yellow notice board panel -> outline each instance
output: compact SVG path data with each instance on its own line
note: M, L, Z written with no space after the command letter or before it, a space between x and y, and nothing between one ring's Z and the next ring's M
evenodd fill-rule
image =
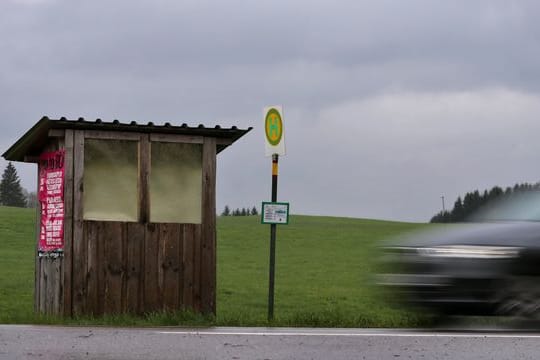
M150 201L150 222L165 223L189 223L200 224L202 217L202 145L198 144L168 143L152 142L151 147Z
M84 185L83 200L83 216L85 220L122 221L127 222L138 222L138 143L135 141L86 139L84 151L84 172L83 181Z

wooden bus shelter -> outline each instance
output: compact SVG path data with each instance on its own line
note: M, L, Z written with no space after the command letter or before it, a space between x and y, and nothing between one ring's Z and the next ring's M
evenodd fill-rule
M188 309L204 313L216 313L216 209L215 205L216 155L252 129L246 129L197 126L174 126L168 123L163 125L112 122L61 119L55 120L43 117L2 155L6 160L38 163L38 213L35 282L35 311L41 313L67 316L127 313L141 314L146 312Z

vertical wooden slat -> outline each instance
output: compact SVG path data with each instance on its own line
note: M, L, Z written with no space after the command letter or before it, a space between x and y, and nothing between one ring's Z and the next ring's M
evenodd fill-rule
M42 313L46 313L47 311L46 307L47 299L47 284L48 276L47 271L46 260L44 257L40 258L40 279L39 283L40 287L39 293L40 292L39 306L41 314Z
M45 282L44 280L44 282L45 288L44 286L45 302L45 306L44 304L45 312L46 314L50 314L51 303L50 298L51 300L52 277L50 273L50 263L48 259L44 257Z
M58 304L58 296L59 280L60 280L58 271L57 271L59 260L60 259L50 258L48 260L48 278L49 276L48 283L47 291L48 297L47 302L48 310L48 314L55 315L56 308Z
M149 134L141 134L139 145L139 222L144 225L145 230L142 245L140 281L139 292L139 304L141 312L156 311L159 307L159 280L157 272L158 265L159 235L154 225L148 224L149 220L149 211L150 207L149 196L150 158L151 154Z
M145 228L144 224L136 223L128 223L127 226L126 245L127 249L126 270L126 292L125 299L127 312L138 314L143 312L141 308L141 294L143 289L142 284L142 262L145 232Z
M84 224L85 243L87 244L87 272L86 276L87 282L87 299L86 314L99 315L99 301L101 301L98 294L98 273L99 275L98 267L99 269L98 262L103 261L103 259L99 258L98 253L100 233L100 222L86 221Z
M163 252L164 242L163 244L164 239L161 235L162 227L162 223L155 223L156 232L156 236L155 238L157 242L157 260L156 269L157 275L156 273L158 284L157 283L158 293L158 306L160 310L163 310L163 282L164 278L163 276L164 270L162 265L163 263L163 256L164 256Z
M174 224L177 228L177 262L178 270L176 274L176 278L178 282L177 293L177 300L176 309L180 310L184 308L183 298L185 282L185 271L183 259L184 245L184 224Z
M35 273L34 296L34 311L38 314L42 312L41 303L41 298L40 294L41 288L41 260L38 255L37 249L36 247L35 262Z
M50 314L55 315L57 314L57 310L59 303L59 286L60 282L59 266L60 261L58 258L54 258L49 262L50 270L49 274L51 278L50 296L49 300L50 304L49 303L50 309L49 308Z
M201 246L201 300L202 312L207 313L215 313L216 279L216 253L215 220L216 213L215 206L216 163L216 142L215 138L205 137L203 143L202 170L202 223Z
M194 233L196 224L185 224L183 227L183 251L182 255L184 284L183 285L183 307L193 309L194 307L194 244Z
M121 313L121 306L122 284L124 275L123 252L122 248L124 232L124 224L119 222L102 222L104 225L103 233L101 237L105 243L106 253L105 257L106 264L105 295L105 313L112 314L116 314Z
M45 299L44 300L44 310L45 314L50 314L50 303L51 305L50 298L51 285L50 283L51 279L49 262L47 258L43 258L43 265L44 277L42 281L42 295Z
M106 255L107 251L106 246L105 232L107 231L106 224L102 222L97 222L97 256L98 260L96 264L96 272L97 284L96 289L98 301L97 303L96 314L99 315L103 315L105 312L105 301L106 295L105 291L106 287L107 264Z
M179 257L179 244L181 237L178 224L160 224L160 240L161 247L160 252L162 253L160 266L162 270L162 280L163 302L164 309L171 310L179 309L179 301L178 297L179 293L179 276L181 264Z
M193 264L194 268L193 272L193 309L199 313L202 309L202 289L203 285L201 281L202 281L201 271L202 267L202 226L200 225L194 225L194 233L193 237L194 241L194 247Z
M41 228L41 203L39 200L36 205L36 213L35 236L35 266L34 270L35 272L34 277L35 281L34 288L34 312L39 313L43 311L40 305L40 299L41 301L40 293L41 287L40 283L41 279L41 260L39 256L39 243ZM39 180L40 166L38 161L37 178L37 186L36 193L39 199Z
M56 259L54 263L54 270L56 282L55 287L55 298L53 307L54 307L53 313L58 316L63 314L63 307L64 291L63 293L64 275L65 275L63 271L64 265L64 253L62 256ZM65 150L65 132L62 132L62 136L57 139L57 148L58 150L62 149ZM65 198L63 198L64 206L64 220L65 218ZM64 191L65 189L65 174L64 176ZM65 157L64 159L64 172L65 170ZM65 234L64 236L64 246L65 244ZM64 192L61 196L65 196Z
M147 224L147 229L145 237L144 256L144 310L147 312L160 310L160 292L159 283L158 264L159 242L159 233L157 224Z
M127 257L128 253L128 247L127 249L128 241L128 230L127 232L128 227L128 223L122 223L122 228L121 245L120 243L121 249L121 255L122 263L121 261L122 271L121 281L120 304L120 313L127 313L127 291L128 261Z
M55 315L60 315L61 313L62 300L63 296L62 285L63 276L62 275L62 271L63 257L58 257L60 258L52 259L52 271L54 279L54 286L52 292L53 292L52 305L51 313Z
M73 179L74 183L73 206L73 250L72 271L73 291L72 298L73 312L75 315L84 314L86 309L86 297L87 293L86 288L87 260L87 248L83 234L83 198L84 150L84 132L78 130L74 132L74 160L74 170Z
M45 261L46 265L46 274L47 278L46 285L47 283L46 290L46 313L50 315L52 313L54 301L54 290L55 288L54 269L51 259L47 258Z
M72 316L72 280L73 240L73 188L74 184L73 179L73 168L74 160L73 156L74 146L74 137L73 130L65 130L65 142L64 146L65 150L64 167L65 172L64 185L64 250L63 279L62 285L63 287L63 307L62 312L64 316Z
M41 259L38 252L39 245L39 232L38 234L38 238L36 242L35 253L35 267L34 272L35 270L34 279L35 280L34 287L34 309L35 313L41 313L42 309L40 305L41 298L40 293L41 295L41 272L42 274L41 265ZM40 219L38 216L38 223ZM37 206L39 207L39 203Z
M149 136L148 134L142 134L139 143L139 180L138 184L139 196L139 220L141 223L145 223L149 222L149 213L150 209L149 194L149 178L151 169L150 168L150 158L151 154Z

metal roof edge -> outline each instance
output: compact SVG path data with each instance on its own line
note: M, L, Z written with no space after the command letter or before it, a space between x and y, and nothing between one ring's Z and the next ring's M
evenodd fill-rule
M25 144L32 140L31 134L38 132L43 131L45 132L49 130L50 125L49 121L51 120L47 116L43 116L37 123L28 130L9 148L1 155L5 160L12 161L19 161L20 157L17 156L17 151Z
M228 128L223 128L219 125L212 127L206 127L200 123L198 126L191 127L184 123L179 126L174 126L167 122L162 125L155 125L152 121L145 124L140 124L134 121L127 123L122 123L116 119L111 122L105 122L98 118L94 121L89 121L82 118L75 120L69 120L64 117L57 119L51 119L44 115L36 124L27 131L7 150L2 155L7 161L24 161L24 158L32 148L36 149L35 141L47 139L49 129L100 130L113 132L118 131L149 133L180 134L193 134L213 137L218 138L226 138L230 139L232 144L244 135L251 131L253 127L246 129L240 129L235 126ZM221 145L217 150L218 153L230 145Z

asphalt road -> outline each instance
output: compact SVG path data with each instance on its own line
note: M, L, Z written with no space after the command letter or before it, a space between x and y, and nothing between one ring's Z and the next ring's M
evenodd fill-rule
M395 330L353 329L228 328L202 328L198 329L176 328L137 329L70 327L0 325L0 359L203 359L395 359L540 359L540 333L491 331L443 332Z

